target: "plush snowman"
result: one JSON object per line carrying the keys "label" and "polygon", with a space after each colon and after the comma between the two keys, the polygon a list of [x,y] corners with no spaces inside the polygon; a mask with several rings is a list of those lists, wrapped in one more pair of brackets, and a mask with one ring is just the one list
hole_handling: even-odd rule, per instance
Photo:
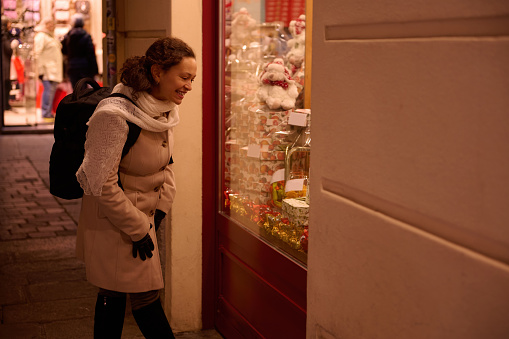
{"label": "plush snowman", "polygon": [[246,8],[241,8],[239,11],[233,14],[233,19],[231,25],[230,46],[237,47],[247,45],[252,41],[252,33],[256,28],[256,20],[252,18],[250,14]]}
{"label": "plush snowman", "polygon": [[292,39],[289,40],[288,43],[289,50],[286,56],[292,72],[292,75],[296,73],[302,65],[304,61],[305,55],[305,30],[306,24],[305,19],[305,15],[300,15],[298,19],[291,21],[289,25],[289,30],[292,35]]}
{"label": "plush snowman", "polygon": [[296,99],[298,95],[298,91],[294,81],[291,77],[288,69],[284,66],[284,62],[282,58],[277,58],[273,61],[264,65],[262,73],[260,75],[260,86],[257,92],[257,96],[260,101],[265,102],[270,109],[278,109],[289,110],[294,108]]}

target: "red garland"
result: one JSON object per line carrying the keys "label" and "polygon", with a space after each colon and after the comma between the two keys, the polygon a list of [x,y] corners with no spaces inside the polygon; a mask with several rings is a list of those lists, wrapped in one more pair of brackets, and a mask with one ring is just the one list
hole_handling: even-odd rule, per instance
{"label": "red garland", "polygon": [[288,83],[284,81],[273,81],[266,79],[262,81],[264,82],[262,83],[274,86],[279,86],[285,89],[288,89]]}

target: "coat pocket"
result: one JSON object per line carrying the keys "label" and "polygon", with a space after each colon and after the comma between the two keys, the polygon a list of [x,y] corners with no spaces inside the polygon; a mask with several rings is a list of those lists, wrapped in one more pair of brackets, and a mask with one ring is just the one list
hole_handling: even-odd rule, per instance
{"label": "coat pocket", "polygon": [[[132,204],[136,207],[137,205],[138,196],[138,192],[126,192],[128,193],[124,193],[127,198],[128,199],[130,200]],[[97,217],[100,218],[107,218],[106,214],[105,214],[100,206],[97,206]]]}

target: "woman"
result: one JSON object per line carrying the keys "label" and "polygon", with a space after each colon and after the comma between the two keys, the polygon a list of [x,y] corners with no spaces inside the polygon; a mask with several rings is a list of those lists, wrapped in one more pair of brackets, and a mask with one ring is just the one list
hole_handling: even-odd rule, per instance
{"label": "woman", "polygon": [[43,89],[41,105],[42,115],[43,118],[53,118],[52,112],[53,102],[57,86],[63,79],[63,57],[61,51],[61,42],[54,36],[55,22],[52,17],[46,17],[41,22],[34,30],[36,34],[34,38],[34,53],[39,77],[42,81],[43,85]]}
{"label": "woman", "polygon": [[[156,231],[165,215],[170,210],[176,190],[172,168],[173,140],[173,129],[179,121],[178,106],[189,91],[196,76],[197,66],[193,50],[181,40],[176,38],[164,38],[156,41],[148,49],[144,57],[133,57],[126,60],[121,71],[121,82],[112,90],[126,95],[135,101],[136,106],[123,98],[113,97],[102,100],[90,120],[85,147],[85,158],[77,173],[78,180],[85,192],[78,226],[77,255],[85,261],[87,280],[100,288],[95,309],[94,338],[121,338],[127,293],[130,297],[133,315],[145,338],[173,338],[172,331],[160,303],[158,290],[164,287],[156,235]],[[143,129],[127,155],[121,158],[121,154],[128,132],[127,119]]]}
{"label": "woman", "polygon": [[93,78],[98,73],[98,67],[95,52],[95,48],[91,37],[84,28],[84,19],[82,14],[78,13],[72,17],[73,28],[64,36],[62,43],[62,53],[67,57],[66,68],[66,72],[71,82],[73,89],[78,80],[87,77]]}

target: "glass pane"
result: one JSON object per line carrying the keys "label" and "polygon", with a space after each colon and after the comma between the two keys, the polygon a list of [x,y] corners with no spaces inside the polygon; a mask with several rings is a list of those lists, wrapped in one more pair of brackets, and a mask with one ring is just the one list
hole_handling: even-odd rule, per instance
{"label": "glass pane", "polygon": [[224,212],[269,243],[301,262],[307,263],[308,218],[309,208],[309,179],[311,142],[310,129],[310,109],[304,109],[305,77],[305,0],[268,0],[264,1],[224,1],[224,48],[222,52],[224,60],[223,117],[224,124],[223,147],[223,172]]}

